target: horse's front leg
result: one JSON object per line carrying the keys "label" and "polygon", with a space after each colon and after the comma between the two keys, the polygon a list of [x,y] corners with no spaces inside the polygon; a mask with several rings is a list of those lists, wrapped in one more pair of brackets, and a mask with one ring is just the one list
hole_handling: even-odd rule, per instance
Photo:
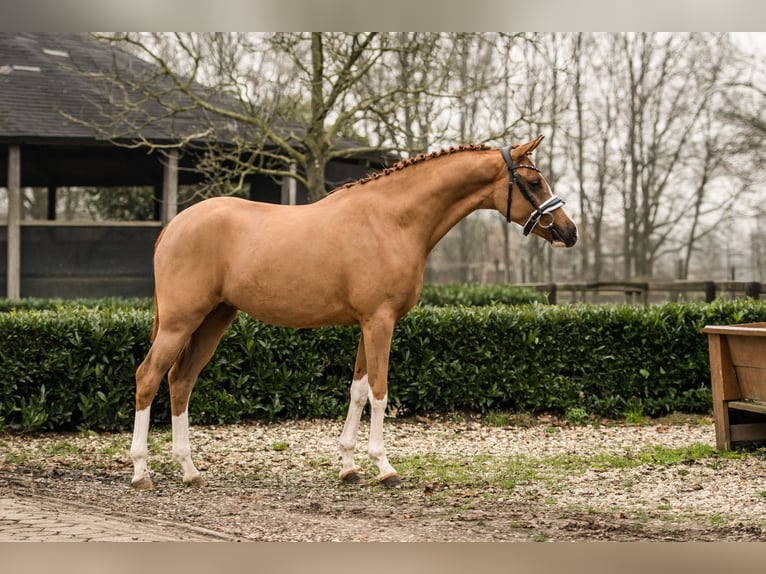
{"label": "horse's front leg", "polygon": [[399,486],[402,482],[396,470],[392,467],[387,458],[383,437],[384,416],[387,405],[387,377],[391,343],[395,321],[394,316],[375,316],[369,321],[362,325],[363,335],[365,342],[365,355],[368,369],[369,391],[369,398],[371,406],[370,432],[368,454],[379,470],[379,479],[385,486],[392,487]]}
{"label": "horse's front leg", "polygon": [[342,461],[342,468],[339,474],[340,478],[347,484],[354,484],[360,481],[359,472],[360,468],[354,463],[354,457],[361,416],[368,398],[369,388],[363,334],[358,347],[353,378],[350,390],[350,399],[348,412],[339,443]]}

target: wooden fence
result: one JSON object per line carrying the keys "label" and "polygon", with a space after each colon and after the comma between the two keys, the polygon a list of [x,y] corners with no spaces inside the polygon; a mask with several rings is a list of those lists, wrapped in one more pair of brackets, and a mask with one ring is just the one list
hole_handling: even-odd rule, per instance
{"label": "wooden fence", "polygon": [[766,283],[735,281],[679,281],[662,282],[584,282],[562,283],[529,283],[521,286],[534,288],[546,294],[550,305],[562,302],[608,302],[612,301],[633,303],[646,305],[664,301],[691,300],[701,300],[710,302],[719,297],[736,298],[747,297],[759,299],[762,294],[766,294]]}

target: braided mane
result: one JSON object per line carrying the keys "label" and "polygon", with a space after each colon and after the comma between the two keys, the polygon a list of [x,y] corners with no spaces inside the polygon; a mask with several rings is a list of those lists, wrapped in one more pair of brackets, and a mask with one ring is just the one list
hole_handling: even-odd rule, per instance
{"label": "braided mane", "polygon": [[429,153],[429,154],[422,153],[414,157],[403,159],[389,167],[353,182],[348,183],[337,188],[328,193],[332,193],[340,189],[345,189],[364,184],[408,167],[415,164],[446,155],[466,151],[483,151],[493,149],[492,147],[484,144],[468,144],[466,145],[454,146]]}

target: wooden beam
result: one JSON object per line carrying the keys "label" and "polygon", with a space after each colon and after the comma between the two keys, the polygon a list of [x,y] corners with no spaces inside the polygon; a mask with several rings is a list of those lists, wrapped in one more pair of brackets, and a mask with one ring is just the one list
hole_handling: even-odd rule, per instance
{"label": "wooden beam", "polygon": [[21,262],[20,257],[21,253],[20,234],[21,204],[21,172],[20,149],[19,145],[11,145],[8,149],[8,171],[7,175],[8,191],[7,238],[7,284],[6,297],[11,300],[19,300],[21,295],[20,290],[20,270]]}
{"label": "wooden beam", "polygon": [[766,403],[762,401],[728,401],[728,408],[732,409],[741,410],[762,414],[766,414]]}
{"label": "wooden beam", "polygon": [[713,333],[708,333],[709,353],[711,376],[712,397],[715,423],[716,442],[718,450],[725,451],[731,449],[731,441],[729,411],[727,402],[733,400],[740,399],[741,395],[735,370],[732,362],[727,340],[724,335]]}
{"label": "wooden beam", "polygon": [[[282,179],[281,202],[284,205],[296,205],[297,201],[297,181],[294,177],[286,176]],[[295,163],[291,163],[289,167],[289,171],[292,175],[296,173],[297,167]]]}
{"label": "wooden beam", "polygon": [[766,423],[732,424],[730,428],[731,442],[737,442],[760,441],[766,439]]}
{"label": "wooden beam", "polygon": [[57,189],[55,185],[49,185],[47,191],[47,220],[52,221],[56,221],[57,193]]}
{"label": "wooden beam", "polygon": [[178,153],[176,149],[170,149],[167,155],[167,161],[164,166],[164,170],[162,196],[162,207],[161,216],[162,226],[166,225],[177,214],[178,198]]}

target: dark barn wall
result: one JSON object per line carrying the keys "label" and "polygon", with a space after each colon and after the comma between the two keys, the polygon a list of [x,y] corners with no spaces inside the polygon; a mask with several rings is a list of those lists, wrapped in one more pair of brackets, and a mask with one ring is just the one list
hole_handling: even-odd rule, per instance
{"label": "dark barn wall", "polygon": [[[28,298],[147,297],[153,294],[152,256],[155,242],[161,229],[157,224],[117,226],[79,225],[50,226],[24,224],[21,228],[21,296]],[[6,247],[6,229],[4,225],[0,229],[0,272],[2,276],[0,295],[5,297],[7,288]]]}
{"label": "dark barn wall", "polygon": [[329,191],[337,187],[353,182],[366,176],[376,171],[381,171],[383,166],[377,165],[371,165],[366,161],[358,159],[336,159],[327,164],[325,173],[326,189]]}

